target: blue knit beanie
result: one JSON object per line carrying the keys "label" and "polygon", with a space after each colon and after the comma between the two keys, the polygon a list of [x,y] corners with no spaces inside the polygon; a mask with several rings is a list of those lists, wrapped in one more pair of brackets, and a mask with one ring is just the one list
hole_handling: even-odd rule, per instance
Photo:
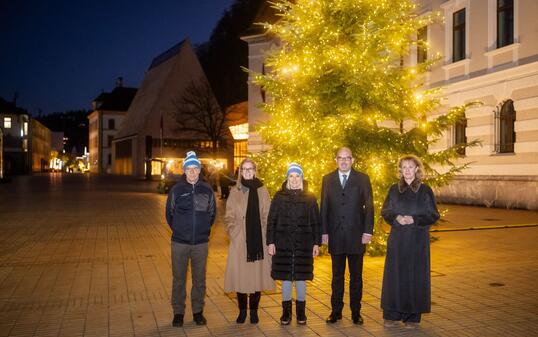
{"label": "blue knit beanie", "polygon": [[195,166],[198,168],[202,167],[201,166],[201,163],[199,159],[197,157],[195,152],[193,151],[189,151],[188,153],[187,151],[186,157],[184,160],[183,167],[184,171],[187,167],[191,166]]}
{"label": "blue knit beanie", "polygon": [[300,165],[296,163],[290,163],[287,170],[287,175],[288,177],[291,173],[295,173],[294,172],[298,174],[302,177],[303,175],[303,171]]}

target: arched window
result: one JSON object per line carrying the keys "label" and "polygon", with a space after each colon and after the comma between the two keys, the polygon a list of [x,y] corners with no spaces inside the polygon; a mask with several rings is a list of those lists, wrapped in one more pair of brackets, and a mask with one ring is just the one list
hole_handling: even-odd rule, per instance
{"label": "arched window", "polygon": [[515,130],[514,126],[516,118],[516,114],[512,100],[506,100],[502,105],[498,113],[498,133],[497,152],[502,153],[514,153],[514,145],[516,138]]}

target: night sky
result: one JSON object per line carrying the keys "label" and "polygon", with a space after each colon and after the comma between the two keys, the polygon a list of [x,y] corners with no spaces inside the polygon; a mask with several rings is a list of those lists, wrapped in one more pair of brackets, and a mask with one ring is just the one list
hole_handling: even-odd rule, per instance
{"label": "night sky", "polygon": [[28,110],[35,117],[40,110],[45,114],[52,112],[91,108],[91,101],[103,91],[111,91],[115,85],[116,77],[124,77],[124,86],[139,87],[152,58],[188,37],[193,44],[205,42],[224,11],[232,4],[234,0],[164,0],[142,1],[130,0],[0,0],[0,96],[9,101],[13,99],[14,92],[18,92],[17,105]]}

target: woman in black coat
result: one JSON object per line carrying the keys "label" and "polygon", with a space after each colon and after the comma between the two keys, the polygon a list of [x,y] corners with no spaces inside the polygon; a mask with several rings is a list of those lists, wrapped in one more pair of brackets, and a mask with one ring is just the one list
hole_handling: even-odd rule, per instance
{"label": "woman in black coat", "polygon": [[271,275],[274,280],[282,280],[282,303],[283,313],[280,319],[282,325],[286,325],[291,322],[292,300],[291,302],[292,282],[295,281],[296,293],[296,315],[298,324],[306,324],[305,306],[306,288],[306,280],[313,280],[313,257],[318,255],[321,242],[321,233],[318,207],[315,196],[306,191],[306,184],[303,180],[303,170],[297,163],[293,163],[288,167],[287,179],[282,188],[273,198],[268,216],[267,237],[268,252],[272,257],[272,266]]}
{"label": "woman in black coat", "polygon": [[430,187],[422,183],[423,169],[421,161],[416,156],[405,156],[399,160],[400,181],[392,186],[385,200],[381,213],[384,219],[392,228],[388,239],[387,254],[384,269],[381,303],[385,327],[391,327],[399,325],[398,321],[404,322],[406,327],[411,328],[417,327],[421,319],[421,314],[430,312],[431,302],[430,263],[430,240],[429,229],[440,217],[437,209],[434,195]]}

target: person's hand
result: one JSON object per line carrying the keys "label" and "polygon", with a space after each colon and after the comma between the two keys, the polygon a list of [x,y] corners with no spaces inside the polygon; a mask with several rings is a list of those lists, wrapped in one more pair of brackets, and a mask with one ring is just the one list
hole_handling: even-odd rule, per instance
{"label": "person's hand", "polygon": [[275,255],[276,251],[276,249],[275,244],[269,244],[268,247],[268,254],[271,256]]}
{"label": "person's hand", "polygon": [[362,238],[362,244],[367,244],[371,242],[372,235],[365,233],[363,233]]}
{"label": "person's hand", "polygon": [[315,257],[319,255],[319,247],[318,245],[314,245],[313,248],[313,257]]}
{"label": "person's hand", "polygon": [[396,221],[401,225],[406,225],[407,223],[407,221],[404,216],[400,215],[399,214],[396,218]]}
{"label": "person's hand", "polygon": [[404,218],[407,224],[413,224],[414,222],[414,220],[412,216],[404,216]]}
{"label": "person's hand", "polygon": [[322,244],[327,245],[329,241],[329,235],[327,234],[323,234],[322,237]]}

